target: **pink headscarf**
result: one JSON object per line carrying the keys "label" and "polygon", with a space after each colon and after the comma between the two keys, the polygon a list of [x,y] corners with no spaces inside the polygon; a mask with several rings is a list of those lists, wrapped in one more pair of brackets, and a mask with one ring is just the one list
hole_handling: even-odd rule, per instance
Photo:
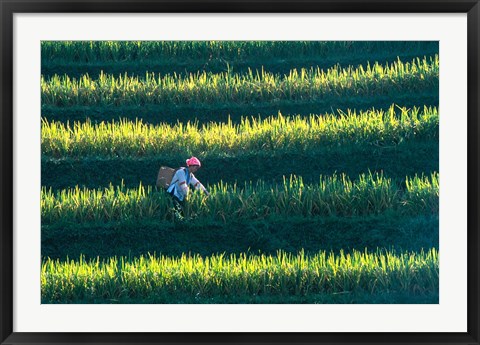
{"label": "pink headscarf", "polygon": [[187,167],[188,166],[201,166],[201,164],[199,160],[198,159],[198,158],[192,156],[191,158],[186,160]]}

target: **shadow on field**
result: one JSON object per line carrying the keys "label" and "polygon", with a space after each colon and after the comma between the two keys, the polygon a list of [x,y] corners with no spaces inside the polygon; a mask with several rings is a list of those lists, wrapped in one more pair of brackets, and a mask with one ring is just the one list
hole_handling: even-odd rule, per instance
{"label": "shadow on field", "polygon": [[382,214],[377,216],[361,217],[297,218],[291,217],[277,218],[266,221],[253,221],[246,223],[212,223],[208,224],[156,222],[152,221],[124,223],[114,223],[56,224],[42,226],[42,257],[78,259],[83,254],[87,259],[96,257],[105,258],[116,256],[134,257],[149,253],[158,255],[179,256],[184,253],[199,254],[204,256],[221,253],[275,254],[279,249],[293,254],[303,250],[307,253],[316,253],[321,250],[337,252],[341,250],[347,252],[353,249],[363,251],[366,247],[371,252],[378,248],[393,249],[403,251],[419,251],[423,249],[438,248],[439,236],[439,216],[429,216],[401,217],[397,215]]}
{"label": "shadow on field", "polygon": [[430,89],[413,92],[405,92],[394,95],[382,95],[341,98],[335,97],[327,97],[302,101],[291,101],[285,100],[249,103],[249,104],[224,102],[218,105],[213,104],[176,105],[148,104],[129,106],[104,106],[100,105],[90,106],[71,106],[67,107],[47,105],[42,105],[42,117],[49,121],[70,122],[78,121],[83,122],[88,119],[94,123],[104,121],[110,122],[125,119],[133,120],[141,118],[144,122],[153,124],[166,123],[173,125],[179,122],[189,122],[201,125],[211,122],[226,122],[230,119],[234,123],[240,123],[243,117],[264,118],[277,115],[279,111],[284,115],[300,115],[306,117],[312,114],[320,115],[325,114],[333,114],[339,109],[348,110],[374,109],[387,109],[393,104],[398,104],[407,108],[430,106],[438,107],[439,101],[438,86]]}
{"label": "shadow on field", "polygon": [[[274,155],[265,155],[253,153],[230,157],[207,157],[201,161],[203,167],[196,175],[205,185],[218,183],[220,180],[228,183],[237,182],[240,186],[249,181],[261,180],[279,183],[283,183],[283,176],[297,175],[302,176],[304,183],[318,183],[320,175],[328,176],[337,173],[344,173],[353,179],[366,172],[383,172],[384,176],[394,179],[405,179],[405,177],[423,173],[427,175],[439,170],[439,158],[438,142],[423,142],[418,140],[411,143],[404,143],[391,147],[369,147],[362,149],[341,148],[337,149],[319,148],[319,152],[278,153]],[[97,157],[77,159],[50,159],[42,160],[41,172],[42,186],[48,186],[54,190],[74,187],[101,188],[123,184],[128,188],[138,188],[140,181],[144,186],[154,185],[159,167],[163,165],[175,167],[185,163],[177,157],[118,158],[101,159]]]}

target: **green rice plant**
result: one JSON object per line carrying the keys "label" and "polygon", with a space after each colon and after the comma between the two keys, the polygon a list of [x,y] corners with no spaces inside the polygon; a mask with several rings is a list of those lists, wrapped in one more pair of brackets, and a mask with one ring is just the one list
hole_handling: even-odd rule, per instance
{"label": "green rice plant", "polygon": [[327,57],[333,55],[361,54],[390,51],[394,51],[418,53],[427,50],[433,50],[438,52],[438,42],[384,41],[279,41],[126,41],[42,41],[41,46],[42,63],[62,61],[72,63],[121,62],[127,61],[139,62],[147,60],[164,61],[180,61],[221,59],[229,61],[250,61],[263,60],[277,56],[284,58],[315,57]]}
{"label": "green rice plant", "polygon": [[153,104],[165,105],[180,104],[206,104],[211,105],[228,102],[246,104],[253,102],[269,102],[283,100],[296,101],[321,99],[327,97],[353,97],[375,95],[395,95],[406,91],[414,93],[425,88],[438,90],[439,59],[436,55],[430,58],[418,58],[406,63],[399,60],[393,63],[382,65],[378,63],[364,67],[342,67],[337,65],[325,71],[319,68],[301,69],[292,69],[288,75],[273,74],[264,70],[254,72],[250,70],[244,74],[234,73],[230,71],[219,73],[198,72],[183,76],[175,74],[157,75],[148,72],[143,78],[126,74],[117,76],[101,73],[97,80],[87,75],[76,78],[55,75],[47,79],[41,77],[41,105],[69,106],[82,105],[111,107]]}
{"label": "green rice plant", "polygon": [[314,255],[307,255],[302,251],[295,255],[279,251],[274,255],[219,254],[205,257],[184,254],[180,257],[172,257],[151,255],[130,259],[124,257],[105,260],[68,260],[64,262],[47,258],[42,260],[41,271],[41,287],[42,303],[111,303],[115,301],[144,300],[157,303],[178,303],[186,296],[204,300],[212,297],[225,296],[301,296],[305,297],[311,294],[329,294],[362,292],[374,295],[383,293],[400,292],[416,295],[439,292],[439,266],[438,251],[434,249],[418,252],[396,252],[377,249],[377,252],[362,251],[342,252],[336,255],[332,253],[320,252]]}
{"label": "green rice plant", "polygon": [[69,123],[42,120],[41,137],[42,155],[55,158],[68,157],[132,157],[181,155],[212,156],[237,155],[245,152],[256,153],[274,152],[278,153],[314,152],[327,147],[357,147],[378,148],[395,146],[407,140],[430,140],[438,138],[439,114],[437,108],[430,107],[407,109],[392,105],[388,110],[347,111],[336,114],[301,116],[285,116],[281,114],[263,119],[244,117],[238,125],[228,121],[224,123],[211,122],[203,125],[189,122],[185,123],[152,125],[139,120],[134,121],[124,120],[94,124],[90,121]]}
{"label": "green rice plant", "polygon": [[416,177],[406,179],[407,197],[404,202],[405,206],[413,208],[421,204],[421,208],[432,213],[438,213],[439,187],[439,174],[435,172],[430,178],[426,178],[423,176],[414,176]]}
{"label": "green rice plant", "polygon": [[[193,222],[220,221],[225,222],[283,216],[315,217],[320,216],[359,216],[392,211],[402,214],[421,214],[427,212],[438,212],[438,174],[427,177],[406,178],[406,182],[395,182],[379,174],[362,174],[354,182],[344,174],[327,177],[320,176],[318,184],[305,184],[301,177],[292,176],[285,178],[283,185],[275,184],[271,185],[261,181],[246,183],[242,186],[221,182],[207,187],[212,195],[208,197],[201,193],[191,193],[185,207],[186,216],[195,216]],[[127,189],[124,185],[102,189],[77,188],[55,191],[42,186],[41,195],[41,204],[42,222],[45,224],[66,221],[80,222],[119,221],[146,219],[173,220],[172,200],[169,195],[162,191],[157,191],[150,186],[145,187],[140,184],[137,189]]]}

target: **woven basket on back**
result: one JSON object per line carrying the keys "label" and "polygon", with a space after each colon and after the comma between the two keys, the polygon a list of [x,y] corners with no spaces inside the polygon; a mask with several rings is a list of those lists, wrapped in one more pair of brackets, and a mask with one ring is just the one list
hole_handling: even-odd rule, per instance
{"label": "woven basket on back", "polygon": [[168,188],[171,182],[176,171],[177,170],[169,167],[162,166],[159,170],[157,177],[156,186],[160,188],[160,187],[166,189]]}

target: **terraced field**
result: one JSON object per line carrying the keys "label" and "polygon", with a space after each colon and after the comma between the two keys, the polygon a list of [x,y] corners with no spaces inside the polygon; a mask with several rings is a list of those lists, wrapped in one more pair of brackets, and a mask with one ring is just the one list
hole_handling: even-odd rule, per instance
{"label": "terraced field", "polygon": [[[43,42],[41,91],[42,107],[41,132],[42,142],[42,303],[438,303],[439,117],[438,96],[439,59],[437,42]],[[191,155],[199,158],[203,167],[195,174],[211,194],[192,193],[185,207],[186,221],[176,220],[171,198],[154,184],[160,166],[180,167]]]}

